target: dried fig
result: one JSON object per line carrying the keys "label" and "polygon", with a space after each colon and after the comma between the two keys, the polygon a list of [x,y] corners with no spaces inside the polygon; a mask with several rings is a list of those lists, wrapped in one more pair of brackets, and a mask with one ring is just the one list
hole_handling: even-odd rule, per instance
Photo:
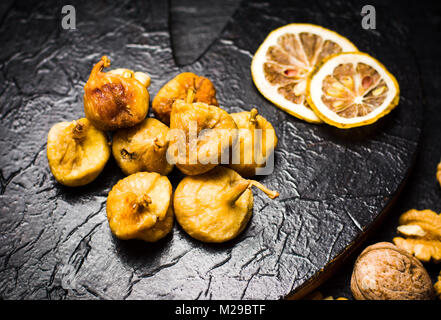
{"label": "dried fig", "polygon": [[166,155],[168,145],[167,136],[169,129],[166,125],[154,118],[148,118],[139,124],[133,127],[125,129],[119,129],[113,136],[112,150],[114,158],[124,173],[128,175],[141,171],[156,172],[162,175],[167,175],[172,170],[173,166],[167,162]]}
{"label": "dried fig", "polygon": [[93,181],[103,169],[109,158],[110,154],[110,148],[105,133],[95,128],[85,117],[71,122],[61,122],[54,125],[50,130],[48,134],[47,149],[47,157],[51,171],[57,181],[62,184],[68,186],[80,186],[85,185]]}
{"label": "dried fig", "polygon": [[358,300],[426,300],[435,298],[431,280],[427,272],[420,261],[405,251],[388,242],[381,242],[370,246],[365,249],[356,260],[353,271],[351,281],[351,288],[354,298]]}
{"label": "dried fig", "polygon": [[232,148],[230,164],[228,166],[244,177],[248,177],[256,175],[256,170],[265,166],[268,159],[272,154],[277,144],[277,137],[273,126],[263,117],[259,115],[257,109],[253,108],[250,112],[241,112],[231,114],[238,128],[238,137],[236,143]]}
{"label": "dried fig", "polygon": [[172,192],[172,187],[168,178],[157,173],[139,172],[121,180],[113,187],[108,196],[106,210],[110,228],[113,234],[120,239],[124,240],[131,239],[138,239],[150,242],[155,242],[164,237],[171,231],[173,224],[173,213],[172,204],[170,200]]}
{"label": "dried fig", "polygon": [[187,176],[180,182],[175,192],[173,203],[177,220],[184,230],[192,237],[204,242],[213,242],[218,243],[227,241],[234,238],[243,231],[252,214],[253,202],[253,195],[250,189],[253,185],[262,190],[272,199],[278,196],[277,192],[269,190],[258,182],[251,180],[246,180],[233,170],[219,166],[209,172],[198,176]]}
{"label": "dried fig", "polygon": [[228,155],[229,148],[237,140],[237,127],[232,117],[225,111],[218,107],[199,102],[193,103],[193,97],[192,90],[189,90],[189,94],[186,101],[178,100],[174,102],[170,120],[170,128],[168,156],[184,174],[191,175],[196,175],[204,173],[212,169],[222,162],[228,162],[228,158],[224,161],[222,155],[226,153]]}
{"label": "dried fig", "polygon": [[102,130],[114,130],[120,128],[130,127],[142,121],[147,115],[149,104],[149,94],[146,87],[151,81],[147,75],[142,76],[127,69],[119,69],[106,73],[102,71],[104,67],[110,66],[110,60],[104,55],[99,62],[94,66],[87,82],[84,88],[85,92],[84,97],[84,109],[86,116],[93,125]]}
{"label": "dried fig", "polygon": [[202,102],[211,105],[218,106],[218,103],[216,99],[216,91],[214,86],[210,80],[204,77],[188,72],[178,75],[163,86],[156,95],[152,103],[152,108],[157,118],[169,126],[172,107],[175,100],[187,98],[189,88],[191,88],[195,93],[194,102]]}

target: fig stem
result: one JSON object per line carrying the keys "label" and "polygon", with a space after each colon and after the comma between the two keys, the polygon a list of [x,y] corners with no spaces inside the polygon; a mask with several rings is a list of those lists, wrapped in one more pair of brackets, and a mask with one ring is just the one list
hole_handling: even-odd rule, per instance
{"label": "fig stem", "polygon": [[106,68],[110,66],[110,60],[107,56],[103,56],[99,62],[95,64],[92,70],[91,74],[95,75],[95,76],[103,70],[103,68]]}
{"label": "fig stem", "polygon": [[87,131],[87,123],[84,121],[79,120],[75,120],[74,122],[73,120],[73,126],[72,130],[73,138],[78,140],[82,140],[86,137]]}
{"label": "fig stem", "polygon": [[249,180],[245,179],[241,180],[237,183],[225,193],[221,195],[222,197],[231,203],[234,204],[240,197],[248,188],[250,184]]}
{"label": "fig stem", "polygon": [[271,190],[266,187],[260,183],[254,180],[248,180],[251,186],[255,186],[256,187],[262,191],[266,194],[267,194],[269,198],[274,199],[279,196],[279,193],[277,191]]}
{"label": "fig stem", "polygon": [[106,68],[110,66],[110,60],[107,56],[103,56],[101,59],[101,60],[103,63],[103,68]]}
{"label": "fig stem", "polygon": [[186,103],[193,103],[193,102],[195,95],[195,89],[191,87],[188,90],[186,99]]}
{"label": "fig stem", "polygon": [[256,108],[252,108],[250,112],[250,121],[251,125],[256,125],[257,121],[258,110]]}
{"label": "fig stem", "polygon": [[138,211],[139,211],[144,208],[147,208],[149,204],[153,203],[152,202],[151,198],[146,194],[143,194],[138,197],[132,207]]}
{"label": "fig stem", "polygon": [[159,149],[163,147],[164,147],[164,143],[163,145],[159,140],[158,137],[155,137],[153,141],[156,147]]}

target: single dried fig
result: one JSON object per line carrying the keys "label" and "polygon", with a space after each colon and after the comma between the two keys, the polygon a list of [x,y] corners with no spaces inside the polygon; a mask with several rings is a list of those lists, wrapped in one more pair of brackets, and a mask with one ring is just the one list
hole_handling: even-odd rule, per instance
{"label": "single dried fig", "polygon": [[210,80],[204,77],[189,72],[185,72],[178,75],[163,86],[156,95],[152,103],[152,108],[157,118],[169,126],[170,120],[170,115],[172,110],[172,106],[175,100],[187,98],[188,90],[191,89],[195,92],[194,102],[202,102],[211,105],[218,106],[218,103],[216,99],[216,91],[214,86]]}
{"label": "single dried fig", "polygon": [[246,180],[233,170],[220,166],[207,173],[197,176],[187,176],[180,182],[175,192],[173,202],[177,220],[184,230],[192,237],[204,242],[214,242],[218,243],[227,241],[234,238],[243,231],[252,214],[253,202],[253,195],[250,189],[253,185],[262,190],[272,199],[278,196],[277,192],[269,190],[258,182],[251,180]]}
{"label": "single dried fig", "polygon": [[169,129],[166,125],[154,118],[148,118],[139,124],[133,127],[125,129],[119,129],[113,136],[112,150],[114,158],[124,173],[128,175],[141,171],[156,172],[162,175],[167,175],[172,170],[173,166],[167,162],[166,155],[168,145],[167,136]]}
{"label": "single dried fig", "polygon": [[103,169],[109,158],[110,154],[110,148],[105,133],[95,128],[85,117],[71,122],[61,122],[54,125],[50,130],[48,134],[47,149],[47,156],[50,169],[56,180],[60,183],[67,186],[80,186],[85,185],[93,181]]}
{"label": "single dried fig", "polygon": [[238,128],[238,137],[236,142],[232,148],[230,164],[228,166],[244,177],[248,177],[256,175],[257,169],[265,166],[268,159],[273,153],[278,141],[274,128],[265,118],[259,115],[257,109],[253,108],[250,112],[241,112],[231,114]]}
{"label": "single dried fig", "polygon": [[108,196],[106,210],[110,228],[113,234],[120,239],[124,240],[131,239],[138,239],[150,242],[155,242],[164,237],[171,231],[173,224],[173,213],[172,204],[170,200],[172,192],[172,187],[168,178],[157,173],[139,172],[121,180],[113,187]]}
{"label": "single dried fig", "polygon": [[435,298],[431,280],[427,272],[420,261],[405,251],[388,242],[381,242],[370,246],[365,249],[356,260],[353,271],[351,281],[351,288],[354,298],[358,300],[426,300]]}
{"label": "single dried fig", "polygon": [[84,97],[84,109],[86,116],[93,125],[102,130],[112,130],[130,127],[142,121],[147,115],[149,104],[149,94],[146,87],[150,82],[148,75],[135,77],[135,73],[127,69],[118,69],[112,72],[102,72],[103,68],[110,66],[110,60],[104,55],[99,62],[94,66],[87,82],[84,88],[85,92]]}
{"label": "single dried fig", "polygon": [[237,127],[232,117],[225,111],[218,107],[199,102],[193,103],[193,96],[190,89],[186,101],[180,100],[176,100],[173,106],[170,123],[170,128],[168,156],[184,174],[191,175],[196,175],[204,173],[212,169],[222,162],[228,162],[228,158],[224,161],[222,155],[228,153],[230,146],[237,140]]}

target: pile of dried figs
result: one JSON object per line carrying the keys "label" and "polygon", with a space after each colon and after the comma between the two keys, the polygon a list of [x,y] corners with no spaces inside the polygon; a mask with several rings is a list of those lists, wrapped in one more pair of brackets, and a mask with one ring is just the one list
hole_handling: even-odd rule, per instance
{"label": "pile of dried figs", "polygon": [[[48,131],[47,154],[50,169],[58,183],[71,187],[82,186],[93,181],[103,169],[111,154],[126,177],[118,182],[108,194],[106,210],[110,228],[113,234],[120,239],[137,239],[153,242],[165,237],[173,228],[174,215],[182,228],[193,238],[206,242],[224,242],[234,238],[243,231],[252,214],[253,202],[252,186],[257,187],[273,199],[279,196],[277,192],[268,189],[259,182],[243,178],[255,175],[259,169],[264,168],[277,145],[277,138],[273,126],[253,108],[250,112],[230,114],[220,108],[216,96],[216,89],[209,79],[190,73],[181,73],[164,85],[153,100],[152,107],[156,118],[148,118],[150,77],[146,73],[123,69],[115,69],[105,73],[103,69],[110,66],[110,61],[105,55],[93,68],[84,89],[84,110],[86,118],[56,124]],[[187,176],[181,181],[173,194],[172,186],[167,176],[175,166]],[[112,131],[112,142],[108,141],[105,131]]]}

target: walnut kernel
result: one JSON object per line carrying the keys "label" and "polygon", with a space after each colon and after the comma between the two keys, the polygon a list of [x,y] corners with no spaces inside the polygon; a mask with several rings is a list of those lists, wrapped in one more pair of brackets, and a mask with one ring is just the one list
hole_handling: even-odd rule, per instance
{"label": "walnut kernel", "polygon": [[397,246],[416,256],[420,260],[424,262],[428,262],[432,260],[435,262],[441,262],[441,215],[438,214],[431,210],[418,210],[412,209],[402,214],[399,220],[400,225],[396,230],[406,238],[400,237],[396,237],[392,240]]}

